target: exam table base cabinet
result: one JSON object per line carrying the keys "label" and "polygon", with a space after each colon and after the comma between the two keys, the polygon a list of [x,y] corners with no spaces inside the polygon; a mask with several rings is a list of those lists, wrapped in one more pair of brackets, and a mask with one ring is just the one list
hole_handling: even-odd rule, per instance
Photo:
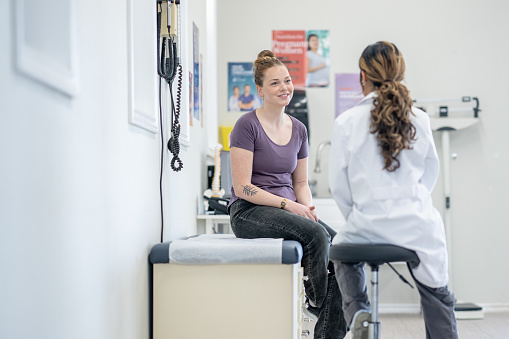
{"label": "exam table base cabinet", "polygon": [[153,331],[154,339],[260,339],[296,339],[302,336],[302,306],[305,298],[302,281],[302,269],[299,263],[291,265],[242,264],[218,265],[198,265],[154,264]]}

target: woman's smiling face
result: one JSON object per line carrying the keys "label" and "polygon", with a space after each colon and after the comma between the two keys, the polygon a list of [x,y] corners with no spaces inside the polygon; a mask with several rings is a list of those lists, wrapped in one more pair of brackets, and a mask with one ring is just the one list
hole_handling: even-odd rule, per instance
{"label": "woman's smiling face", "polygon": [[292,81],[287,68],[284,66],[275,66],[266,70],[262,88],[258,88],[259,95],[264,99],[264,103],[276,105],[287,106],[292,98],[294,89]]}

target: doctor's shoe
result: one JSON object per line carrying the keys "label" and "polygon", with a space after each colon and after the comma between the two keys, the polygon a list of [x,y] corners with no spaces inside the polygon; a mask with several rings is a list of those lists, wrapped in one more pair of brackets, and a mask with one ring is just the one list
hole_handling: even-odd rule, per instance
{"label": "doctor's shoe", "polygon": [[317,307],[311,306],[311,303],[310,303],[308,298],[306,298],[305,308],[304,306],[303,309],[303,313],[311,320],[316,322],[318,320],[319,312],[319,308]]}
{"label": "doctor's shoe", "polygon": [[357,311],[354,316],[352,322],[351,326],[352,332],[352,339],[368,339],[369,323],[371,318],[371,314],[365,310],[361,310]]}

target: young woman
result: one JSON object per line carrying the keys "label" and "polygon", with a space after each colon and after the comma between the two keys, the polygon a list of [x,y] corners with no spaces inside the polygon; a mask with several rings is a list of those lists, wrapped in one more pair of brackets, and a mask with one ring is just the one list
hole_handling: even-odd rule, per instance
{"label": "young woman", "polygon": [[[392,244],[414,250],[420,259],[420,264],[411,270],[420,294],[426,328],[427,338],[458,338],[454,309],[454,298],[446,286],[448,281],[446,243],[443,223],[439,213],[432,205],[431,194],[439,173],[439,163],[427,114],[413,106],[408,89],[400,82],[404,79],[405,64],[401,54],[394,44],[382,41],[368,46],[363,52],[359,60],[361,85],[365,96],[356,106],[340,115],[336,120],[331,145],[329,179],[332,194],[347,222],[334,239],[334,243],[373,243]],[[367,338],[367,328],[357,325],[369,318],[370,307],[367,295],[363,264],[347,264],[334,261],[336,275],[343,298],[343,311],[348,324],[354,329],[353,338]]]}
{"label": "young woman", "polygon": [[292,80],[285,65],[275,57],[271,51],[261,51],[254,65],[254,78],[258,93],[263,100],[263,104],[260,108],[244,114],[238,120],[231,134],[230,153],[233,186],[229,209],[232,230],[238,238],[280,238],[299,241],[303,248],[302,267],[309,280],[304,283],[311,311],[318,318],[315,327],[315,338],[342,339],[346,333],[346,326],[341,309],[341,298],[333,270],[333,265],[329,263],[328,254],[331,241],[335,234],[332,229],[319,220],[312,202],[307,173],[308,141],[306,128],[301,122],[284,113],[284,108],[289,104],[293,94]]}

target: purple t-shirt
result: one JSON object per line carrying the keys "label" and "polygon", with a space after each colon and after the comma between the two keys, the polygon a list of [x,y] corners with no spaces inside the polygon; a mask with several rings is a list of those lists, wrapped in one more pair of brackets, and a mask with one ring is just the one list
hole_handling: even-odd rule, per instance
{"label": "purple t-shirt", "polygon": [[[230,140],[230,147],[238,147],[253,152],[253,165],[251,183],[260,188],[275,195],[294,201],[296,201],[296,197],[293,189],[292,180],[292,174],[297,165],[297,160],[308,157],[308,140],[306,127],[298,120],[290,115],[293,125],[291,140],[285,145],[279,145],[275,143],[268,137],[256,115],[256,110],[243,114],[236,123],[231,133]],[[232,186],[232,195],[229,205],[238,199]]]}

